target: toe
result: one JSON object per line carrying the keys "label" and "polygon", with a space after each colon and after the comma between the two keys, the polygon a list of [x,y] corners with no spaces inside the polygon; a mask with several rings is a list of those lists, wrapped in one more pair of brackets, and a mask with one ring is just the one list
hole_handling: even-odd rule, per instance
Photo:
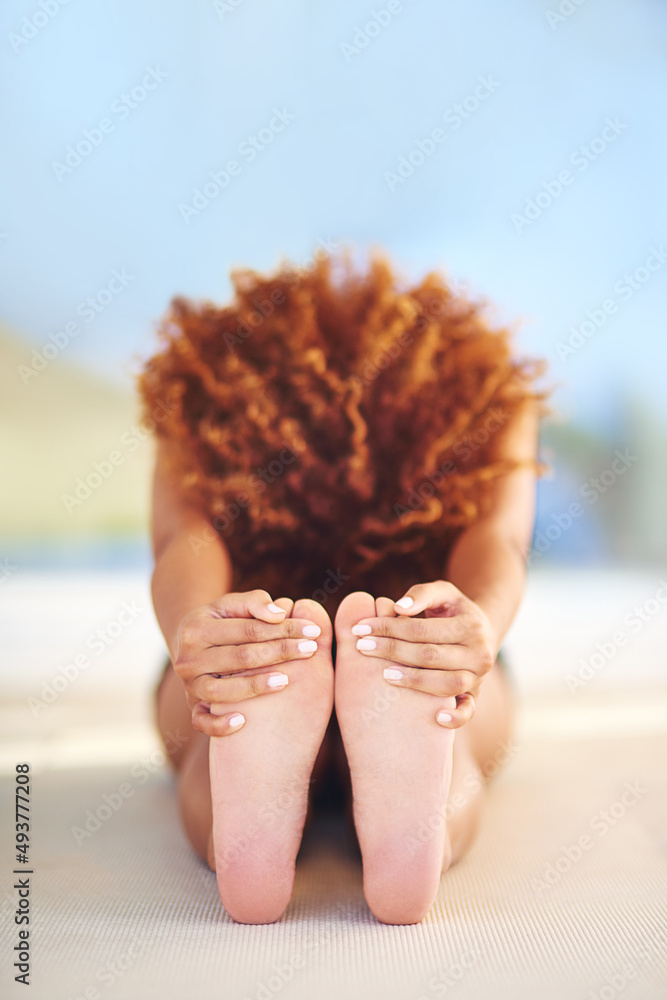
{"label": "toe", "polygon": [[315,623],[322,629],[321,637],[325,640],[330,640],[333,630],[332,624],[328,614],[321,604],[311,599],[298,599],[292,610],[291,618],[306,619]]}
{"label": "toe", "polygon": [[337,637],[341,639],[353,639],[356,643],[356,638],[352,636],[351,631],[352,626],[364,618],[376,618],[375,599],[371,594],[363,591],[358,591],[346,596],[340,604],[335,621]]}

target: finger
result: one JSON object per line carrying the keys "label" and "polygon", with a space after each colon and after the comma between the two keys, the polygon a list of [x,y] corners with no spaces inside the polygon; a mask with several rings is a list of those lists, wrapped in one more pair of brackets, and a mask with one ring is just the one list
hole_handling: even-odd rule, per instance
{"label": "finger", "polygon": [[396,638],[406,642],[446,644],[456,646],[477,638],[477,628],[471,613],[465,610],[453,617],[419,617],[411,618],[404,615],[399,617],[395,614],[363,619],[353,626],[352,633],[358,636],[380,636]]}
{"label": "finger", "polygon": [[288,610],[286,607],[282,607],[273,602],[271,596],[267,591],[260,589],[239,593],[235,592],[229,593],[211,603],[210,608],[225,618],[234,618],[253,617],[268,622],[282,621]]}
{"label": "finger", "polygon": [[476,684],[478,680],[476,676],[467,671],[422,669],[410,667],[400,664],[392,664],[383,669],[383,676],[386,681],[394,686],[408,688],[441,697],[459,697],[470,691],[472,684]]}
{"label": "finger", "polygon": [[317,638],[321,633],[321,627],[311,620],[302,618],[286,618],[273,624],[249,617],[230,619],[203,617],[186,625],[181,632],[181,647],[185,649],[203,650],[208,647],[217,647],[269,641],[282,638]]}
{"label": "finger", "polygon": [[210,713],[208,706],[200,703],[193,708],[192,719],[192,725],[195,730],[210,736],[220,737],[230,735],[240,730],[245,723],[245,718],[240,712],[228,712],[223,715],[215,716]]}
{"label": "finger", "polygon": [[468,692],[457,698],[457,704],[455,709],[448,708],[439,710],[436,715],[436,723],[444,728],[455,729],[462,727],[470,721],[474,714],[476,706],[474,696]]}
{"label": "finger", "polygon": [[266,694],[273,693],[283,690],[289,684],[289,678],[286,673],[275,671],[271,672],[232,677],[215,677],[210,674],[200,676],[191,686],[191,693],[203,702],[209,705],[211,713],[215,715],[220,714],[224,709],[216,710],[216,704],[236,702]]}
{"label": "finger", "polygon": [[411,642],[391,637],[384,637],[368,634],[357,639],[356,646],[357,650],[367,656],[390,660],[400,665],[441,670],[464,670],[469,667],[471,654],[464,646],[453,644],[442,644],[435,642]]}
{"label": "finger", "polygon": [[399,614],[412,616],[428,610],[437,610],[438,614],[453,615],[458,614],[470,600],[452,583],[442,580],[437,580],[432,582],[413,585],[406,592],[403,597],[394,603],[395,610]]}
{"label": "finger", "polygon": [[303,638],[297,639],[284,638],[265,642],[258,642],[224,647],[224,652],[216,648],[202,650],[197,659],[197,668],[191,679],[207,673],[223,677],[245,671],[255,671],[289,661],[306,659],[312,656],[319,649],[316,639]]}

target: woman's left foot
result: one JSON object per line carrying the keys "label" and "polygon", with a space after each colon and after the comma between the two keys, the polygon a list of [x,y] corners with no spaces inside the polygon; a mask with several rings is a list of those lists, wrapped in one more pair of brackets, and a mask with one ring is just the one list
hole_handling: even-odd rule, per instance
{"label": "woman's left foot", "polygon": [[449,864],[449,845],[446,827],[446,809],[451,777],[454,732],[438,725],[434,718],[442,703],[426,693],[392,686],[383,678],[383,669],[397,665],[382,658],[366,656],[356,649],[357,638],[350,629],[362,619],[378,617],[374,598],[366,592],[356,592],[343,599],[335,619],[337,650],[335,677],[335,697],[336,713],[351,772],[355,825],[362,854],[365,898],[376,917],[387,924],[414,924],[425,916],[437,896],[443,865]]}

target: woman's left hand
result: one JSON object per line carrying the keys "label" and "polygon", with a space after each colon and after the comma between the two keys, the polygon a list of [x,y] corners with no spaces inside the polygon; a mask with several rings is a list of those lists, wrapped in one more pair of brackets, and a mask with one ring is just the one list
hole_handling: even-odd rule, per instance
{"label": "woman's left hand", "polygon": [[363,619],[353,627],[353,633],[360,637],[356,649],[370,657],[380,657],[394,662],[397,667],[384,670],[385,679],[394,686],[409,688],[441,697],[456,696],[456,708],[438,714],[437,721],[447,728],[460,728],[472,718],[482,680],[494,664],[497,652],[491,623],[482,609],[451,583],[443,580],[412,586],[397,603],[385,597],[376,599],[376,607],[380,617]]}

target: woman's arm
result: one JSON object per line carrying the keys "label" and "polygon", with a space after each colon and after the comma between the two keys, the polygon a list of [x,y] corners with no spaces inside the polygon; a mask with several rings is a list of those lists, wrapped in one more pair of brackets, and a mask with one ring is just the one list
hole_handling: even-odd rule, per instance
{"label": "woman's arm", "polygon": [[153,604],[177,675],[182,679],[194,729],[211,736],[222,737],[236,732],[245,719],[231,708],[234,703],[267,694],[277,695],[289,681],[288,675],[274,669],[287,661],[311,657],[318,647],[313,638],[322,631],[313,621],[291,618],[292,600],[279,597],[282,606],[274,605],[271,594],[261,589],[231,594],[232,569],[227,547],[200,512],[190,504],[169,470],[166,446],[159,442],[153,493],[153,543],[156,562],[152,582]]}
{"label": "woman's arm", "polygon": [[152,535],[155,564],[152,580],[152,593],[155,612],[173,662],[177,654],[177,642],[179,627],[186,614],[199,607],[214,602],[231,589],[232,569],[228,551],[222,540],[196,508],[188,503],[168,467],[168,449],[164,442],[159,440],[158,444],[153,486],[153,504]]}
{"label": "woman's arm", "polygon": [[[453,584],[482,610],[491,625],[495,655],[519,607],[525,584],[526,568],[535,519],[536,474],[533,468],[523,467],[501,477],[494,482],[493,506],[490,512],[461,533],[449,555],[444,578]],[[493,452],[493,459],[535,459],[537,455],[539,424],[537,405],[529,400],[498,435]]]}
{"label": "woman's arm", "polygon": [[[530,466],[512,470],[494,481],[491,509],[461,534],[451,552],[442,579],[412,585],[397,603],[382,597],[381,617],[363,620],[355,628],[364,628],[358,647],[363,653],[395,662],[398,668],[385,677],[389,683],[457,700],[457,708],[448,708],[444,725],[456,729],[471,720],[482,680],[493,666],[500,644],[518,608],[525,580],[525,566],[534,524],[536,473]],[[495,439],[492,458],[536,459],[539,420],[537,404],[527,400]]]}

